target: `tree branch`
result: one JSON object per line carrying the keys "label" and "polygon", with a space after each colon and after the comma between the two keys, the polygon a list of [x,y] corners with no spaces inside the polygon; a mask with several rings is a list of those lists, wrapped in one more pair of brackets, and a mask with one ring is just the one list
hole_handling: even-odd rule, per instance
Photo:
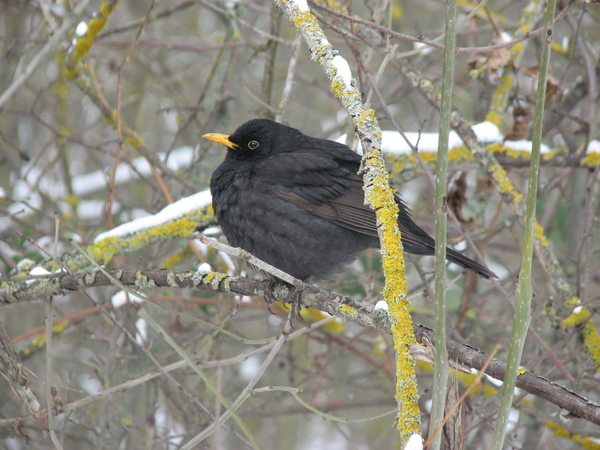
{"label": "tree branch", "polygon": [[[60,275],[41,282],[23,286],[9,293],[7,289],[0,290],[0,304],[37,299],[41,295],[35,284],[44,285],[44,296],[53,295],[62,295],[88,288],[114,285],[111,276],[123,284],[138,289],[153,289],[162,287],[195,289],[200,291],[264,297],[264,292],[272,286],[272,280],[259,280],[213,272],[205,273],[190,271],[111,269],[109,277],[99,271],[69,275]],[[312,286],[303,291],[301,298],[302,304],[320,310],[365,327],[371,327],[391,335],[391,319],[386,312],[358,302],[346,296]],[[600,405],[558,384],[529,372],[525,372],[517,378],[517,386],[525,391],[548,401],[593,424],[600,425]],[[462,365],[479,370],[483,367],[488,359],[487,354],[469,345],[448,339],[447,348],[450,359]],[[413,324],[416,339],[421,345],[429,346],[435,341],[434,331],[422,325]],[[484,373],[498,380],[504,380],[506,365],[499,360],[493,359]],[[287,297],[290,288],[285,283],[277,283],[272,290],[276,298],[283,299]]]}

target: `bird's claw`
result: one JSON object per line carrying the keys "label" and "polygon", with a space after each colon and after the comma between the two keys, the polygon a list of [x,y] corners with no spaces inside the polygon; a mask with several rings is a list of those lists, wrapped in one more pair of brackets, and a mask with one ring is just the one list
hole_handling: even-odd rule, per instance
{"label": "bird's claw", "polygon": [[268,310],[271,314],[275,315],[271,308],[272,304],[277,300],[273,293],[274,291],[274,287],[276,282],[272,279],[268,284],[268,285],[264,292],[264,299]]}
{"label": "bird's claw", "polygon": [[[301,297],[304,292],[302,288],[289,286],[291,290],[282,302],[285,304],[289,304],[291,308],[290,317],[290,324],[292,328],[294,328],[293,323],[298,316],[302,321],[304,319],[301,314],[301,310],[302,306]],[[264,292],[264,299],[268,309],[271,314],[276,314],[272,311],[271,307],[274,302],[280,300],[275,297],[274,292],[277,281],[275,280],[271,280]],[[307,278],[306,283],[311,279]]]}
{"label": "bird's claw", "polygon": [[301,320],[305,320],[304,319],[301,314],[301,310],[302,304],[300,299],[302,295],[303,291],[298,288],[294,288],[292,292],[286,297],[285,302],[291,304],[290,321],[290,326],[295,329],[293,323],[297,315]]}

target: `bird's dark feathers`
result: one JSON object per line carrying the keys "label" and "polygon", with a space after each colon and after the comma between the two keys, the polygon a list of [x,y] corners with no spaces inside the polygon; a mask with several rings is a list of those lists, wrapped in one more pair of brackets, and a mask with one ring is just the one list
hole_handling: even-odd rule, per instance
{"label": "bird's dark feathers", "polygon": [[[253,119],[240,126],[224,143],[229,147],[225,160],[215,171],[211,180],[211,189],[215,213],[224,233],[232,245],[242,247],[261,259],[299,278],[324,278],[339,271],[365,249],[379,246],[375,212],[365,203],[362,177],[357,175],[362,158],[343,144],[307,136],[297,130],[267,119]],[[412,221],[409,210],[400,197],[395,195],[400,210],[399,223],[405,252],[422,255],[433,255],[435,251],[435,240]],[[451,249],[447,249],[447,259],[487,278],[496,276],[490,270]]]}

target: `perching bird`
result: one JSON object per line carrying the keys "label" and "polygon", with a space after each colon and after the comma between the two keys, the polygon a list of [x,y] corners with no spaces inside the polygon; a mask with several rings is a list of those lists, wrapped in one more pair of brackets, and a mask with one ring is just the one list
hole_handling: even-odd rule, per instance
{"label": "perching bird", "polygon": [[[364,202],[363,177],[357,174],[362,158],[342,143],[308,136],[295,129],[267,119],[253,119],[241,125],[232,135],[212,133],[202,136],[228,148],[225,160],[213,173],[210,185],[215,215],[230,244],[245,249],[260,259],[299,279],[306,280],[323,279],[341,271],[364,250],[379,247],[375,212]],[[419,255],[434,255],[436,241],[411,220],[409,209],[397,193],[396,200],[400,211],[398,220],[404,251]],[[447,248],[447,259],[485,278],[496,277],[488,268],[453,250]]]}

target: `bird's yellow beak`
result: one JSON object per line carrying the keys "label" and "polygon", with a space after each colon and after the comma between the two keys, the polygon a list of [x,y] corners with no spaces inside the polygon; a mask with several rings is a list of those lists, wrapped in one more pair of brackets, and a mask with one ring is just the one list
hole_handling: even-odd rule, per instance
{"label": "bird's yellow beak", "polygon": [[239,146],[229,140],[230,136],[228,135],[221,134],[217,133],[210,133],[203,135],[203,137],[216,143],[224,145],[229,148],[234,150],[239,149]]}

